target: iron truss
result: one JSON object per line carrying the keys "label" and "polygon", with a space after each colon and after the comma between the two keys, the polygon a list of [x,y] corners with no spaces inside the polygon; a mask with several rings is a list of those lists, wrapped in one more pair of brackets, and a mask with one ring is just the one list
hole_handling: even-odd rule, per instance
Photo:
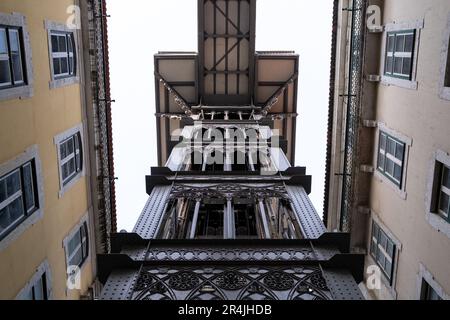
{"label": "iron truss", "polygon": [[242,198],[260,200],[271,198],[280,198],[290,202],[290,199],[283,183],[268,184],[247,184],[225,183],[206,185],[192,185],[175,183],[173,187],[169,198],[172,200],[182,198],[196,201],[203,199],[221,199],[225,200],[227,199]]}

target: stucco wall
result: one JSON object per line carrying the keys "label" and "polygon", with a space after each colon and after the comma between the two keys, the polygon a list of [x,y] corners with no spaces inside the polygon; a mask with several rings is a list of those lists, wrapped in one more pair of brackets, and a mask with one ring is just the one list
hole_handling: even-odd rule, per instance
{"label": "stucco wall", "polygon": [[[0,163],[5,162],[19,154],[32,145],[38,145],[42,166],[45,203],[43,219],[36,223],[0,252],[0,298],[14,298],[33,275],[37,267],[47,258],[51,271],[53,297],[57,299],[78,298],[80,291],[66,292],[66,259],[62,241],[89,209],[88,197],[87,178],[82,176],[60,199],[58,194],[60,189],[57,152],[53,137],[83,122],[83,112],[80,88],[80,83],[50,90],[49,82],[51,81],[47,32],[44,25],[44,20],[65,23],[69,16],[66,9],[77,1],[71,0],[41,0],[37,1],[33,0],[1,0],[0,5],[0,12],[7,13],[18,12],[26,17],[32,50],[32,62],[34,74],[34,96],[28,99],[14,99],[0,102]],[[86,262],[82,270],[82,292],[92,283],[92,254],[90,260]],[[78,65],[78,73],[82,70]],[[83,166],[87,167],[86,159]]]}
{"label": "stucco wall", "polygon": [[[450,151],[450,102],[440,98],[441,52],[450,12],[450,2],[446,0],[423,0],[419,1],[401,0],[386,0],[383,10],[383,24],[424,20],[424,27],[420,33],[416,80],[418,84],[418,90],[407,89],[394,86],[379,85],[376,106],[377,121],[383,122],[390,128],[412,139],[408,160],[406,175],[406,199],[404,199],[388,185],[386,181],[375,176],[372,180],[371,207],[374,213],[378,214],[379,218],[399,240],[402,244],[402,250],[399,254],[397,280],[394,286],[398,299],[417,299],[417,279],[421,262],[428,269],[447,294],[450,292],[450,239],[444,234],[437,231],[426,220],[427,209],[426,205],[427,187],[429,180],[430,164],[437,150]],[[378,296],[386,299],[389,295],[382,294]]]}

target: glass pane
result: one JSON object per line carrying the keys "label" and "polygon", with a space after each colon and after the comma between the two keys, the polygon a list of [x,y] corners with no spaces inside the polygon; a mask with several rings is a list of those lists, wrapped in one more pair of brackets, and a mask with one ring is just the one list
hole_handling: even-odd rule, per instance
{"label": "glass pane", "polygon": [[394,173],[393,177],[398,181],[401,181],[402,173],[402,169],[399,165],[395,164],[394,167]]}
{"label": "glass pane", "polygon": [[60,156],[62,160],[66,158],[67,156],[66,148],[64,143],[63,142],[60,146]]}
{"label": "glass pane", "polygon": [[9,32],[10,48],[11,52],[16,52],[16,53],[20,52],[20,42],[18,30],[9,30]]}
{"label": "glass pane", "polygon": [[70,138],[66,143],[67,150],[68,154],[69,155],[74,153],[74,139],[72,138]]}
{"label": "glass pane", "polygon": [[387,245],[387,239],[388,241],[387,237],[383,231],[380,231],[379,244],[379,245],[385,249],[386,249]]}
{"label": "glass pane", "polygon": [[444,166],[443,178],[443,182],[442,185],[449,189],[450,189],[450,169],[448,167]]}
{"label": "glass pane", "polygon": [[14,223],[17,220],[23,216],[24,216],[23,203],[22,197],[20,197],[18,198],[8,206],[9,210],[10,218],[11,219],[10,223]]}
{"label": "glass pane", "polygon": [[69,175],[68,167],[68,163],[67,163],[63,165],[61,171],[62,169],[62,179],[65,180]]}
{"label": "glass pane", "polygon": [[387,57],[386,64],[386,68],[385,72],[387,73],[391,73],[393,72],[392,67],[393,69],[393,57]]}
{"label": "glass pane", "polygon": [[398,160],[403,161],[404,155],[404,145],[400,144],[398,144],[397,143],[396,148],[395,156]]}
{"label": "glass pane", "polygon": [[392,177],[394,173],[394,162],[389,159],[386,159],[386,163],[385,172],[390,174]]}
{"label": "glass pane", "polygon": [[380,153],[379,155],[378,168],[382,170],[384,170],[385,166],[384,168],[385,164],[385,157],[384,155]]}
{"label": "glass pane", "polygon": [[378,250],[377,255],[377,259],[376,259],[380,267],[382,267],[384,270],[385,264],[385,258],[381,251],[382,250]]}
{"label": "glass pane", "polygon": [[431,286],[427,284],[427,299],[425,300],[433,300],[438,301],[443,299],[437,294],[437,293]]}
{"label": "glass pane", "polygon": [[441,191],[440,202],[440,203],[439,207],[441,211],[448,214],[449,202],[449,196],[445,193]]}
{"label": "glass pane", "polygon": [[394,254],[394,245],[392,241],[390,240],[388,240],[387,245],[386,251],[389,257],[392,259]]}
{"label": "glass pane", "polygon": [[0,28],[0,54],[7,54],[8,52],[7,39],[6,35],[6,31],[4,28]]}
{"label": "glass pane", "polygon": [[398,52],[403,52],[404,50],[405,40],[405,36],[403,35],[400,35],[396,36],[396,44],[395,51]]}
{"label": "glass pane", "polygon": [[80,246],[77,251],[76,251],[74,255],[69,262],[69,266],[80,266],[82,261],[82,251]]}
{"label": "glass pane", "polygon": [[10,71],[9,60],[0,60],[0,85],[5,84],[11,84],[11,76]]}
{"label": "glass pane", "polygon": [[68,73],[68,58],[60,58],[61,72],[61,74],[65,74]]}
{"label": "glass pane", "polygon": [[75,160],[73,157],[68,163],[68,167],[69,175],[71,175],[76,172],[75,168],[76,168]]}
{"label": "glass pane", "polygon": [[373,227],[373,237],[377,239],[378,241],[379,237],[379,229],[378,224],[377,226],[374,222]]}
{"label": "glass pane", "polygon": [[414,36],[415,35],[407,35],[406,38],[405,48],[405,52],[413,52]]}
{"label": "glass pane", "polygon": [[54,35],[53,36],[52,34],[51,39],[52,52],[58,52],[59,48],[58,47],[58,36]]}
{"label": "glass pane", "polygon": [[393,52],[394,50],[394,38],[396,38],[392,35],[390,36],[388,36],[388,42],[387,49],[388,47],[388,52]]}
{"label": "glass pane", "polygon": [[387,152],[392,155],[395,155],[395,151],[396,145],[395,141],[390,138],[388,138],[387,145]]}
{"label": "glass pane", "polygon": [[18,192],[21,188],[20,177],[20,171],[16,171],[8,176],[6,179],[7,193],[8,198]]}
{"label": "glass pane", "polygon": [[392,274],[392,263],[390,262],[386,259],[385,262],[385,269],[386,275],[388,276],[389,280]]}
{"label": "glass pane", "polygon": [[72,35],[69,35],[67,36],[68,40],[68,52],[73,52],[73,42]]}
{"label": "glass pane", "polygon": [[76,233],[70,241],[69,240],[68,247],[68,255],[71,256],[72,254],[80,243],[81,243],[81,239],[80,234],[81,233],[77,232]]}
{"label": "glass pane", "polygon": [[75,58],[71,57],[69,59],[69,69],[70,67],[69,72],[70,74],[74,74],[74,59]]}
{"label": "glass pane", "polygon": [[24,80],[23,75],[22,65],[21,61],[21,57],[19,53],[13,53],[11,57],[12,65],[13,69],[14,81],[19,83],[23,81]]}
{"label": "glass pane", "polygon": [[2,179],[4,180],[0,180],[0,203],[4,201],[7,197],[6,184],[6,179]]}
{"label": "glass pane", "polygon": [[57,51],[62,52],[67,52],[67,45],[66,41],[67,41],[65,36],[61,35],[63,36],[58,36],[58,44],[59,50]]}
{"label": "glass pane", "polygon": [[43,278],[41,277],[34,286],[34,300],[44,300],[45,294],[44,296],[44,291]]}
{"label": "glass pane", "polygon": [[411,75],[412,67],[412,59],[410,58],[403,58],[403,63],[402,74],[410,76]]}
{"label": "glass pane", "polygon": [[10,223],[8,207],[4,208],[5,209],[0,210],[0,233],[1,233],[6,229],[9,227]]}
{"label": "glass pane", "polygon": [[32,168],[31,164],[27,164],[27,165],[23,167],[23,171],[24,187],[23,189],[25,198],[25,201],[27,212],[35,207],[35,203],[33,185],[33,175]]}
{"label": "glass pane", "polygon": [[53,58],[53,69],[54,75],[57,75],[61,73],[60,62],[59,63],[59,58]]}
{"label": "glass pane", "polygon": [[371,243],[370,251],[372,256],[376,256],[376,247],[377,247],[376,243],[372,240]]}
{"label": "glass pane", "polygon": [[386,150],[386,136],[383,134],[381,134],[380,137],[380,149],[382,150]]}
{"label": "glass pane", "polygon": [[394,63],[394,73],[399,74],[403,73],[402,72],[402,65],[403,63],[402,58],[396,57],[395,56]]}

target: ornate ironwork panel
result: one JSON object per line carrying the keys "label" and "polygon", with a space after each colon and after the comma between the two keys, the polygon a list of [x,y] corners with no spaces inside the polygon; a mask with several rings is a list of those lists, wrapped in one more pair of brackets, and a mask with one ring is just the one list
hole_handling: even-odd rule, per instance
{"label": "ornate ironwork panel", "polygon": [[333,299],[319,266],[283,267],[240,267],[208,266],[178,267],[169,266],[167,267],[146,267],[142,269],[132,295],[132,299],[137,300],[326,300]]}
{"label": "ornate ironwork panel", "polygon": [[174,186],[170,195],[170,199],[177,199],[182,198],[194,200],[213,198],[222,199],[239,198],[256,199],[279,198],[290,200],[283,183],[267,184],[247,184],[225,183],[206,185],[207,184],[200,185],[202,184],[195,185],[176,183]]}

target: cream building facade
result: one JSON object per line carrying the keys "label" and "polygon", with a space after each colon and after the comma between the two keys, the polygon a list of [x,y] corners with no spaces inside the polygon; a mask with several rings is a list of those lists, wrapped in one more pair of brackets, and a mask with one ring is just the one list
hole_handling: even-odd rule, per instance
{"label": "cream building facade", "polygon": [[[450,2],[443,0],[410,1],[406,0],[362,1],[335,0],[335,9],[331,87],[327,183],[325,211],[329,230],[351,231],[353,251],[366,253],[366,277],[365,290],[367,298],[384,299],[450,299],[450,221],[449,216],[450,174],[450,50]],[[381,286],[377,288],[373,273],[376,265],[380,271]]]}
{"label": "cream building facade", "polygon": [[112,152],[110,140],[101,136],[108,134],[107,126],[108,117],[101,117],[101,110],[107,108],[109,96],[100,86],[106,83],[107,68],[96,61],[105,61],[104,48],[104,3],[99,1],[49,0],[39,1],[39,5],[33,0],[5,0],[0,3],[0,281],[0,299],[75,299],[92,297],[95,293],[96,281],[96,253],[108,251],[107,235],[102,230],[113,231],[113,185],[109,163]]}

